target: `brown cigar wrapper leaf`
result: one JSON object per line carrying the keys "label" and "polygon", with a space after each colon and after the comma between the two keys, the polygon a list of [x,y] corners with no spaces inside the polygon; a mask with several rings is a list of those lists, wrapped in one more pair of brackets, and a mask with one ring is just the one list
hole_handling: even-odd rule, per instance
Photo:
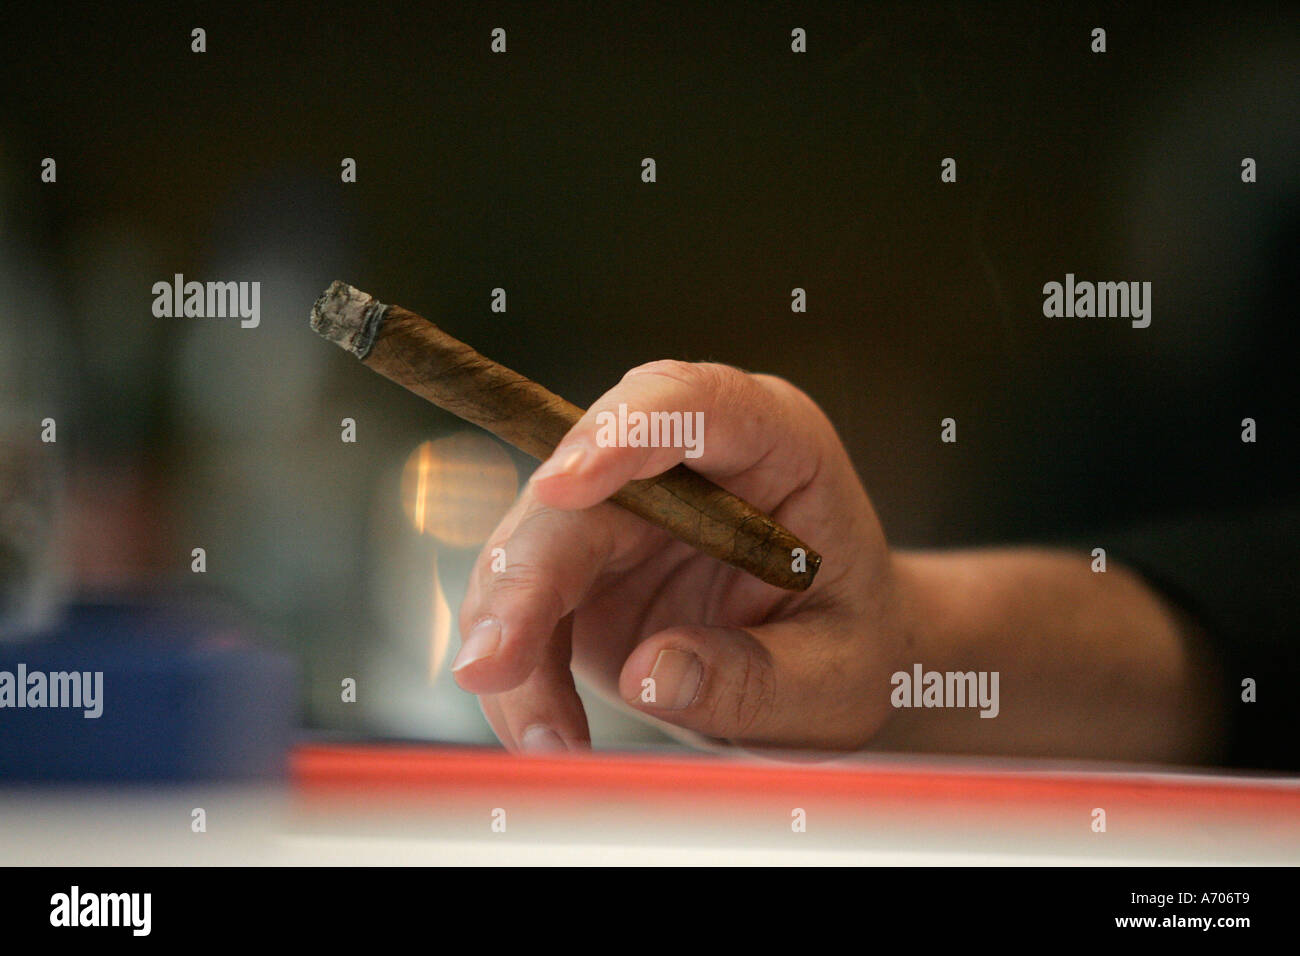
{"label": "brown cigar wrapper leaf", "polygon": [[[489,359],[442,331],[432,322],[399,306],[387,306],[337,280],[318,300],[312,312],[312,326],[320,334],[356,355],[365,365],[434,404],[485,429],[539,460],[546,460],[583,413],[581,409],[534,382]],[[765,513],[680,464],[658,476],[630,482],[609,499],[701,551],[783,589],[801,591],[809,588],[820,566],[821,557]],[[806,571],[793,571],[795,549],[803,549]]]}

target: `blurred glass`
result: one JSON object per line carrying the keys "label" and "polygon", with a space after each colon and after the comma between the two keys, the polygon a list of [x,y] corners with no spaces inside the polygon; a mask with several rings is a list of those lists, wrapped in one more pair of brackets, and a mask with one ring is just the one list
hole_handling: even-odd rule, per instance
{"label": "blurred glass", "polygon": [[23,419],[0,412],[0,640],[22,639],[49,626],[54,620],[64,591],[58,543],[60,472],[55,444],[42,441],[40,418]]}

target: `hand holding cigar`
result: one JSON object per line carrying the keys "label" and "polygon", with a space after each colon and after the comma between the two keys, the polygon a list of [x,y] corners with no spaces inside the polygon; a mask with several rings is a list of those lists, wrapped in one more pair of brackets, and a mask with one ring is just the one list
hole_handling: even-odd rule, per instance
{"label": "hand holding cigar", "polygon": [[[590,737],[574,674],[602,694],[680,734],[754,747],[1061,754],[1154,760],[1187,759],[1204,735],[1187,706],[1206,699],[1202,674],[1181,657],[1190,624],[1137,576],[1117,566],[1096,575],[1085,556],[1030,548],[943,552],[890,552],[869,499],[833,427],[811,398],[786,381],[721,365],[661,361],[633,369],[585,413],[530,381],[490,361],[420,317],[335,282],[313,309],[312,326],[378,372],[545,460],[484,546],[460,609],[462,647],[452,667],[459,686],[478,695],[493,730],[511,750],[535,752],[585,750]],[[622,408],[700,411],[709,437],[687,470],[680,447],[612,447],[599,441],[601,415]],[[896,683],[921,670],[954,674],[998,672],[1014,700],[1005,707],[916,709]],[[791,528],[828,550],[817,587],[807,588],[820,562],[810,548],[803,576],[788,560],[801,543]],[[1137,693],[1155,715],[1147,728],[1128,719]],[[490,554],[500,547],[507,569],[494,572]]]}
{"label": "hand holding cigar", "polygon": [[[335,282],[312,309],[313,328],[395,382],[545,460],[483,548],[460,611],[463,646],[452,667],[459,685],[477,694],[496,733],[513,750],[573,750],[588,747],[588,725],[573,682],[577,671],[604,694],[678,727],[714,738],[836,748],[860,745],[884,715],[869,702],[850,723],[827,719],[810,734],[806,722],[822,707],[841,710],[840,700],[858,697],[865,666],[879,661],[856,653],[865,634],[856,624],[885,603],[883,536],[833,428],[807,396],[785,381],[720,365],[657,361],[633,370],[586,413],[516,373],[497,365],[414,313]],[[681,447],[603,447],[597,440],[597,417],[622,405],[633,409],[702,411],[709,439],[687,469]],[[839,545],[818,586],[809,589],[822,558],[790,530]],[[490,554],[498,547],[506,554],[507,570],[493,572]]]}

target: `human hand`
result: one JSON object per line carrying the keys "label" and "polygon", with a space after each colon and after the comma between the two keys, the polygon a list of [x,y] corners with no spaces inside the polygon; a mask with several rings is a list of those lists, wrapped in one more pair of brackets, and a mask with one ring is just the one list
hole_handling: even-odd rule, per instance
{"label": "human hand", "polygon": [[[513,751],[580,750],[589,746],[588,724],[573,681],[575,672],[603,695],[674,727],[748,747],[854,749],[869,741],[888,717],[888,682],[905,645],[889,551],[870,502],[829,420],[808,396],[782,379],[720,365],[662,361],[635,368],[588,410],[537,472],[483,548],[459,614],[463,646],[452,668],[460,687],[479,695],[485,715],[504,744]],[[819,577],[805,593],[784,592],[703,554],[605,500],[629,480],[652,477],[684,461],[682,448],[599,447],[597,414],[616,410],[622,402],[631,410],[704,412],[703,454],[688,465],[768,513],[824,555]],[[505,553],[505,570],[491,570],[497,547]]]}

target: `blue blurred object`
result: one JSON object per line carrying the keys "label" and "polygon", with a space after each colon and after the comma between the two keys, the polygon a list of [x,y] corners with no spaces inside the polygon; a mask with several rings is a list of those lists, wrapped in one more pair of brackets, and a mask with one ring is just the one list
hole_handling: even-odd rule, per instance
{"label": "blue blurred object", "polygon": [[283,775],[297,717],[297,670],[290,656],[256,646],[253,633],[225,608],[199,600],[143,603],[80,603],[68,607],[59,630],[29,640],[0,642],[0,678],[14,687],[20,663],[28,673],[102,672],[102,715],[88,719],[84,707],[15,707],[10,699],[0,709],[0,781],[174,781],[267,779]]}

